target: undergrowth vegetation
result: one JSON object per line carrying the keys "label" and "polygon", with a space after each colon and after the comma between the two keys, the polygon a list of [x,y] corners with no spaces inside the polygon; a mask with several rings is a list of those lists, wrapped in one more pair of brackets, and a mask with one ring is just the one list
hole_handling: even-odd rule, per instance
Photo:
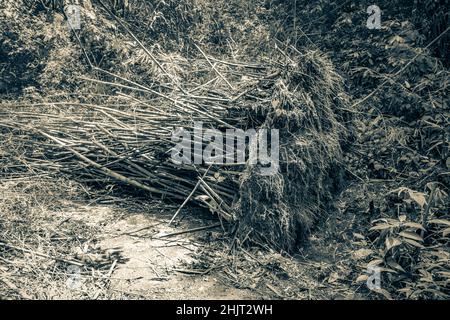
{"label": "undergrowth vegetation", "polygon": [[[173,94],[185,83],[196,92],[236,102],[228,87],[245,92],[246,117],[260,126],[280,125],[287,134],[283,140],[284,177],[277,176],[271,180],[260,181],[248,170],[240,181],[242,193],[237,204],[243,210],[247,228],[243,234],[256,234],[256,242],[266,237],[291,252],[299,223],[307,234],[318,217],[334,211],[332,237],[343,245],[345,254],[352,258],[342,262],[343,276],[361,292],[372,298],[405,299],[450,299],[450,156],[449,152],[450,122],[450,42],[448,0],[375,1],[382,11],[380,30],[369,30],[366,25],[368,7],[373,1],[314,1],[302,0],[212,1],[200,0],[130,1],[128,6],[113,7],[112,1],[82,1],[84,26],[77,35],[68,30],[62,6],[42,5],[45,1],[20,1],[4,0],[0,5],[0,92],[3,101],[19,101],[29,106],[37,102],[99,102],[99,97],[107,96],[106,101],[112,104],[118,99],[144,99],[143,95],[130,96],[130,92],[100,83],[93,84],[88,80],[100,74],[94,67],[114,72],[117,76],[108,75],[104,81],[112,81],[120,77]],[[0,143],[0,172],[39,172],[51,157],[32,148],[20,149],[27,134],[22,132],[17,141],[5,124]],[[276,81],[259,81],[257,72],[239,73],[239,62],[259,63],[284,72]],[[383,287],[370,292],[365,284],[373,267],[381,272]],[[27,167],[28,160],[43,155],[41,166]],[[124,26],[145,44],[145,48],[124,31]],[[111,18],[108,11],[121,17],[124,25]],[[245,210],[252,210],[256,215],[245,216]],[[221,72],[234,81],[226,83]],[[344,191],[340,193],[343,181],[348,182]],[[187,100],[185,95],[179,94],[176,99]],[[79,124],[86,120],[80,112]],[[72,139],[81,125],[70,134]],[[71,114],[71,108],[60,112]],[[284,221],[275,227],[274,221]],[[226,65],[233,60],[237,65]]]}
{"label": "undergrowth vegetation", "polygon": [[[279,36],[298,45],[313,45],[327,52],[346,80],[349,91],[354,99],[357,141],[346,157],[347,170],[353,182],[342,198],[342,212],[358,214],[343,239],[353,239],[353,250],[359,253],[354,261],[361,271],[353,273],[358,282],[365,283],[369,275],[364,274],[369,267],[380,267],[383,281],[379,293],[386,298],[427,298],[448,299],[450,293],[449,244],[448,226],[450,221],[449,203],[450,171],[449,145],[450,123],[449,50],[449,1],[376,1],[382,12],[380,30],[371,30],[366,27],[368,1],[300,1],[291,2],[278,1],[278,8],[284,8],[285,32],[280,32]],[[345,214],[341,219],[349,219]]]}

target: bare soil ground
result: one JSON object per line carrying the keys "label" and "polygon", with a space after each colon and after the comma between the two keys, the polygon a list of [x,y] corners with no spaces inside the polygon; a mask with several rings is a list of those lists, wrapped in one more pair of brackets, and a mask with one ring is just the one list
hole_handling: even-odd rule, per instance
{"label": "bare soil ground", "polygon": [[0,183],[0,225],[3,239],[8,238],[8,245],[0,245],[0,297],[28,299],[40,298],[51,299],[267,299],[317,299],[326,298],[337,299],[362,298],[354,293],[355,289],[339,280],[336,253],[339,248],[321,244],[319,233],[311,238],[316,244],[308,247],[296,257],[286,257],[276,253],[252,249],[230,252],[226,241],[222,243],[216,239],[227,239],[221,228],[207,229],[196,232],[180,233],[192,229],[216,224],[217,220],[207,214],[189,209],[181,213],[187,215],[179,224],[168,226],[170,219],[177,207],[158,202],[124,198],[103,195],[91,201],[82,197],[75,191],[63,193],[61,188],[74,188],[60,182],[24,180],[20,179]]}
{"label": "bare soil ground", "polygon": [[110,290],[148,299],[187,299],[195,297],[201,299],[249,299],[259,297],[249,290],[238,289],[222,284],[214,276],[204,275],[197,275],[186,266],[194,261],[193,253],[203,244],[193,235],[184,235],[163,238],[159,237],[180,232],[180,229],[186,229],[195,223],[186,222],[176,227],[168,226],[169,218],[156,217],[154,212],[148,212],[126,213],[121,216],[117,209],[110,206],[96,206],[82,208],[73,215],[83,221],[89,221],[89,217],[94,214],[105,223],[104,233],[101,235],[100,246],[105,249],[120,248],[124,263],[118,264],[111,277]]}

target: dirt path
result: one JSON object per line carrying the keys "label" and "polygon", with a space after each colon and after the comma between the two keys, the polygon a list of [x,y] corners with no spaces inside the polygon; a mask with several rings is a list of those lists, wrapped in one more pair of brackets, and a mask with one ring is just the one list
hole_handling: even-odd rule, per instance
{"label": "dirt path", "polygon": [[90,203],[85,199],[75,200],[80,191],[61,196],[61,189],[70,190],[71,185],[56,186],[54,181],[18,182],[0,183],[0,242],[14,247],[0,247],[0,298],[37,299],[262,299],[278,298],[299,299],[347,299],[358,298],[350,284],[354,276],[346,264],[343,256],[339,256],[338,243],[331,243],[320,230],[311,237],[310,246],[298,253],[298,257],[283,256],[275,252],[251,248],[229,251],[227,236],[218,228],[193,233],[173,234],[217,223],[208,213],[185,211],[186,218],[176,225],[169,226],[168,222],[177,208],[164,203],[100,196]]}
{"label": "dirt path", "polygon": [[95,226],[102,226],[103,231],[99,238],[99,246],[104,250],[120,250],[121,257],[123,262],[116,265],[111,275],[110,290],[136,298],[159,299],[256,299],[261,297],[249,290],[238,289],[222,284],[214,276],[195,274],[189,268],[189,264],[194,262],[193,254],[201,245],[196,239],[196,234],[185,234],[166,237],[169,235],[191,227],[193,223],[186,222],[176,227],[168,226],[169,217],[157,218],[151,214],[141,212],[131,214],[127,213],[120,215],[110,206],[82,206],[73,211],[63,212],[63,220],[68,218],[85,224]]}

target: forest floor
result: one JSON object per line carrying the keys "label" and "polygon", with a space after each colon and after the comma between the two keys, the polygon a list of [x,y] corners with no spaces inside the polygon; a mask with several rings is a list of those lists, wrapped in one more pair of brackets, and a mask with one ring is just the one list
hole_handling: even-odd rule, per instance
{"label": "forest floor", "polygon": [[[147,2],[133,8],[124,19],[133,33],[133,37],[94,0],[94,8],[84,8],[84,24],[77,37],[68,29],[63,11],[35,5],[35,11],[26,10],[21,0],[4,0],[0,7],[0,41],[0,112],[4,112],[0,125],[0,299],[405,299],[450,299],[450,77],[448,53],[450,30],[443,0],[424,5],[424,1],[377,1],[382,10],[382,29],[367,29],[369,2],[359,1],[183,1],[163,0],[158,12]],[[93,190],[92,181],[82,184],[68,178],[74,169],[86,169],[85,164],[64,168],[47,158],[54,155],[53,142],[46,143],[25,128],[32,123],[48,129],[46,108],[15,110],[21,104],[31,107],[36,103],[57,103],[50,110],[76,115],[79,109],[71,101],[118,105],[132,97],[128,91],[85,80],[99,76],[90,63],[142,84],[164,84],[185,83],[200,88],[211,82],[229,91],[223,76],[198,49],[197,44],[218,61],[253,62],[273,62],[274,52],[289,57],[283,50],[321,52],[328,57],[330,74],[339,74],[345,82],[345,94],[349,96],[351,118],[348,122],[353,137],[343,149],[344,157],[338,164],[345,172],[343,190],[336,191],[330,204],[332,211],[325,210],[306,241],[291,255],[265,247],[236,244],[233,233],[220,226],[218,217],[194,207],[185,207],[174,225],[168,223],[181,204],[156,200],[108,180]],[[375,293],[367,288],[368,271],[372,266],[380,269],[382,289]],[[225,63],[221,68],[240,83],[248,80]],[[150,50],[150,54],[135,44],[134,33]],[[174,77],[168,81],[160,66],[161,61]],[[25,117],[18,129],[14,123],[21,113]],[[146,99],[159,106],[153,95],[141,95]],[[277,105],[277,98],[266,105]],[[36,146],[44,145],[44,152]]]}
{"label": "forest floor", "polygon": [[[224,235],[220,227],[191,232],[190,230],[214,225],[214,219],[188,209],[182,213],[188,216],[176,225],[169,226],[170,219],[177,207],[161,203],[150,203],[133,199],[100,196],[93,201],[77,196],[47,192],[44,200],[42,190],[32,178],[0,182],[1,195],[0,200],[0,223],[3,227],[2,232],[15,247],[8,247],[0,261],[0,298],[49,299],[188,299],[193,298],[206,299],[360,299],[366,295],[355,294],[357,287],[351,285],[352,279],[339,278],[338,273],[344,260],[342,247],[329,245],[321,238],[324,230],[318,230],[311,238],[311,244],[297,256],[290,257],[271,252],[257,250],[245,251],[249,258],[258,262],[248,269],[248,261],[238,253],[230,255],[225,244],[212,244],[209,240]],[[204,267],[210,255],[221,256],[216,265]],[[57,189],[61,181],[42,184]],[[15,199],[21,199],[20,205]]]}

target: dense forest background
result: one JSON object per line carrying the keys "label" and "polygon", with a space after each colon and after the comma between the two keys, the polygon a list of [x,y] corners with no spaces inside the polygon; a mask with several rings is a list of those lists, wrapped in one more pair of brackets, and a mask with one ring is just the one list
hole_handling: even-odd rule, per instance
{"label": "dense forest background", "polygon": [[[74,92],[93,95],[93,85],[79,78],[97,73],[92,66],[111,71],[133,81],[152,83],[165,77],[145,51],[130,36],[130,32],[145,45],[173,76],[174,84],[187,78],[183,68],[190,63],[183,57],[203,59],[205,53],[198,50],[198,43],[210,55],[223,60],[231,59],[237,63],[266,63],[289,58],[290,53],[309,51],[320,53],[319,65],[342,78],[343,88],[336,89],[348,103],[341,118],[350,132],[342,146],[343,156],[339,164],[344,169],[333,198],[333,213],[319,222],[312,230],[327,235],[318,242],[313,239],[309,245],[326,247],[329,240],[335,245],[340,258],[324,277],[329,283],[342,282],[369,298],[417,299],[421,298],[448,299],[450,292],[450,204],[449,200],[450,176],[449,138],[450,134],[450,63],[449,0],[378,1],[240,0],[93,1],[77,1],[82,8],[83,28],[74,34],[67,27],[63,8],[67,1],[20,1],[4,0],[0,6],[0,97],[3,104],[49,102],[55,97],[68,97]],[[13,171],[26,172],[19,160],[18,144],[5,137],[0,143],[0,173],[9,174]],[[374,292],[362,285],[368,278],[367,267],[381,267],[384,288]],[[381,9],[381,29],[367,28],[367,7],[375,5]],[[97,85],[95,94],[105,94],[105,90]],[[2,134],[6,137],[9,131],[3,128]]]}

